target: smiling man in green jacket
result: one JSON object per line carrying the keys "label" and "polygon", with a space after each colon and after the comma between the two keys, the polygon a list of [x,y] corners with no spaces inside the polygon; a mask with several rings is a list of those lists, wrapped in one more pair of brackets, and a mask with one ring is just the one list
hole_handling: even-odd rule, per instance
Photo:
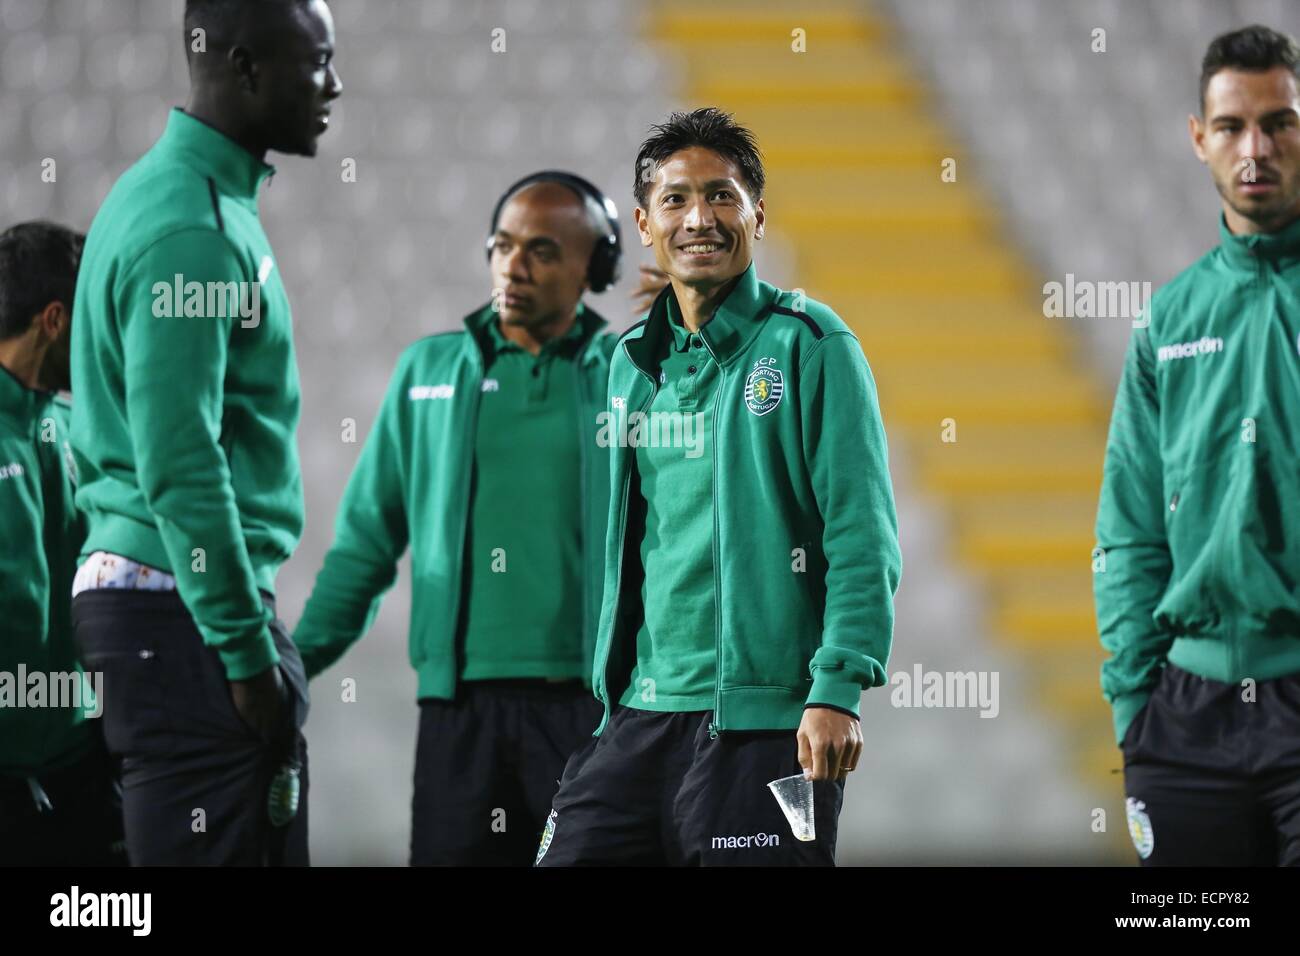
{"label": "smiling man in green jacket", "polygon": [[1152,297],[1147,324],[1132,333],[1113,412],[1098,517],[1094,589],[1101,642],[1112,656],[1102,666],[1102,688],[1113,709],[1115,735],[1123,751],[1129,828],[1142,865],[1300,865],[1300,422],[1300,51],[1293,39],[1263,27],[1251,27],[1214,39],[1203,60],[1200,115],[1188,118],[1194,151],[1209,168],[1222,199],[1220,244]]}
{"label": "smiling man in green jacket", "polygon": [[[845,775],[856,767],[863,745],[858,716],[862,691],[884,684],[901,566],[885,436],[870,370],[855,335],[828,307],[758,280],[751,249],[764,232],[763,169],[753,136],[726,114],[711,108],[674,114],[643,143],[635,165],[638,233],[670,280],[645,319],[621,339],[611,363],[608,404],[602,413],[603,443],[611,448],[611,498],[603,603],[592,683],[606,713],[595,736],[567,765],[538,854],[539,865],[615,864],[756,865],[832,864]],[[802,772],[812,780],[815,840],[796,841],[766,783]]]}
{"label": "smiling man in green jacket", "polygon": [[466,316],[464,330],[425,337],[404,351],[338,510],[333,543],[294,636],[310,677],[332,664],[365,632],[409,544],[413,579],[409,642],[420,706],[410,858],[412,865],[530,865],[564,761],[596,727],[600,713],[584,681],[590,674],[600,595],[608,499],[608,451],[597,446],[596,416],[603,405],[613,336],[602,318],[582,302],[584,290],[602,291],[616,280],[621,250],[615,208],[592,184],[570,173],[547,171],[526,177],[506,190],[492,215],[488,257],[494,287],[492,302]]}

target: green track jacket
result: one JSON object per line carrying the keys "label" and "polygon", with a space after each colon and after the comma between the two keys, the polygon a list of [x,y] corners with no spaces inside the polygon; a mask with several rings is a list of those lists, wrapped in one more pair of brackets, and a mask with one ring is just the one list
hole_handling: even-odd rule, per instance
{"label": "green track jacket", "polygon": [[[465,330],[428,336],[408,347],[399,360],[378,415],[344,493],[335,522],[335,537],[294,635],[310,677],[330,666],[369,628],[383,595],[396,580],[396,563],[410,543],[412,547],[412,597],[408,654],[418,674],[418,696],[454,698],[458,674],[455,637],[462,594],[461,579],[477,419],[488,349],[488,324],[497,318],[489,305],[465,318]],[[605,451],[596,446],[597,414],[603,405],[610,357],[617,336],[602,331],[607,322],[587,307],[578,314],[587,340],[573,366],[578,379],[580,447],[585,455],[582,492],[583,542],[604,542],[609,476]],[[584,659],[591,660],[603,567],[603,548],[599,545],[584,549]]]}
{"label": "green track jacket", "polygon": [[[93,695],[82,694],[79,707],[54,707],[32,696],[34,673],[52,691],[56,680],[73,693],[68,681],[80,682],[82,692],[90,690],[90,683],[75,675],[81,671],[73,639],[70,617],[71,587],[84,531],[84,521],[73,505],[74,477],[67,435],[68,404],[53,393],[28,388],[0,366],[0,543],[0,735],[0,775],[33,776],[75,761],[93,746],[93,732],[85,717],[96,710]],[[26,706],[37,701],[46,706]]]}
{"label": "green track jacket", "polygon": [[[797,728],[806,704],[826,704],[857,715],[863,689],[885,684],[901,558],[885,436],[872,375],[856,337],[827,306],[760,281],[752,263],[700,333],[722,373],[713,410],[712,458],[717,667],[713,731]],[[624,334],[611,362],[609,389],[611,495],[604,595],[593,675],[594,687],[605,708],[600,734],[630,675],[640,614],[639,543],[627,534],[629,502],[635,476],[636,416],[649,408],[658,387],[657,357],[668,335],[666,297],[673,294],[670,286],[659,296],[646,319]]]}
{"label": "green track jacket", "polygon": [[1115,402],[1106,453],[1094,552],[1094,594],[1101,642],[1110,654],[1101,671],[1102,690],[1112,706],[1117,742],[1144,705],[1166,661],[1206,679],[1227,682],[1270,679],[1300,671],[1300,220],[1275,235],[1234,236],[1220,221],[1221,243],[1153,296],[1147,326],[1133,331]]}
{"label": "green track jacket", "polygon": [[218,649],[229,680],[248,678],[278,662],[260,589],[273,593],[276,571],[298,543],[303,521],[303,497],[295,434],[301,402],[288,299],[258,215],[257,191],[273,169],[216,130],[175,109],[159,142],[114,185],[88,232],[75,298],[71,356],[77,396],[72,415],[72,443],[81,479],[76,502],[89,520],[83,555],[102,549],[175,574],[180,595],[207,644]]}

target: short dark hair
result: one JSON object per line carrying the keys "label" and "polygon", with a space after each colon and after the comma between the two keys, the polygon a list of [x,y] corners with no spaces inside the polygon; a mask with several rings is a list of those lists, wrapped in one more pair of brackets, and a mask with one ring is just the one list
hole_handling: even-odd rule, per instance
{"label": "short dark hair", "polygon": [[244,40],[245,32],[254,25],[265,21],[268,13],[275,7],[286,9],[308,2],[305,0],[186,0],[183,20],[187,57],[193,58],[192,38],[194,29],[203,29],[205,34],[205,47],[210,51],[226,50]]}
{"label": "short dark hair", "polygon": [[1200,84],[1200,111],[1204,115],[1206,91],[1213,76],[1223,69],[1236,69],[1246,71],[1264,71],[1280,66],[1286,67],[1300,81],[1300,48],[1294,38],[1261,25],[1253,25],[1215,37],[1203,57]]}
{"label": "short dark hair", "polygon": [[752,199],[756,202],[762,198],[765,181],[762,159],[755,137],[749,129],[737,123],[732,115],[714,107],[705,107],[690,112],[682,111],[673,112],[665,122],[652,126],[649,135],[641,145],[636,160],[634,194],[639,206],[645,208],[654,174],[669,157],[680,150],[696,146],[712,150],[735,164]]}
{"label": "short dark hair", "polygon": [[41,220],[16,224],[0,234],[0,341],[25,334],[31,327],[33,318],[52,302],[59,301],[71,312],[78,270],[85,238],[82,234],[52,222]]}

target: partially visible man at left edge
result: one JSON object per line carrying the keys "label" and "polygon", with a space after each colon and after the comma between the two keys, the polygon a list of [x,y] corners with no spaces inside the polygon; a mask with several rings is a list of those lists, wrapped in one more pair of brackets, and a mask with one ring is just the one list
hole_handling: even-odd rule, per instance
{"label": "partially visible man at left edge", "polygon": [[88,669],[104,671],[104,733],[111,753],[121,758],[126,842],[132,864],[277,865],[306,864],[306,683],[299,655],[274,613],[275,576],[298,542],[303,522],[302,486],[295,437],[301,403],[288,299],[258,214],[258,189],[275,170],[264,161],[267,151],[313,156],[341,84],[332,62],[335,30],[325,0],[187,0],[184,22],[192,90],[186,108],[171,111],[163,137],[115,184],[88,233],[76,302],[71,368],[79,389],[72,420],[72,445],[81,480],[76,499],[89,524],[72,593],[75,635]]}
{"label": "partially visible man at left edge", "polygon": [[124,864],[120,791],[96,719],[100,712],[92,681],[83,674],[74,648],[70,616],[70,592],[76,556],[84,537],[84,522],[73,505],[74,481],[67,437],[68,402],[59,392],[70,387],[68,343],[75,283],[84,237],[52,222],[27,222],[0,232],[0,773],[0,866]]}

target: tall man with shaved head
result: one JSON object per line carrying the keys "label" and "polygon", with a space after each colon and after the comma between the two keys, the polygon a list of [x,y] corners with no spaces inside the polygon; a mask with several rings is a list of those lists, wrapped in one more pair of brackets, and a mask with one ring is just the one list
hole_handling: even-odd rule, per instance
{"label": "tall man with shaved head", "polygon": [[1300,49],[1294,39],[1260,25],[1219,36],[1210,44],[1202,64],[1199,114],[1188,117],[1192,149],[1209,170],[1221,199],[1218,245],[1155,294],[1146,325],[1133,330],[1114,406],[1095,531],[1101,553],[1093,584],[1101,642],[1112,656],[1102,665],[1101,682],[1124,759],[1129,830],[1142,865],[1300,865],[1300,504],[1300,137]]}
{"label": "tall man with shaved head", "polygon": [[608,450],[596,442],[613,342],[603,319],[581,301],[585,291],[601,292],[617,279],[620,251],[616,210],[593,185],[573,174],[546,170],[508,187],[492,216],[488,250],[493,299],[464,318],[464,329],[425,337],[404,351],[338,510],[334,541],[294,635],[310,677],[331,666],[368,627],[406,549],[410,548],[413,580],[408,642],[420,706],[410,857],[412,865],[530,865],[559,776],[570,753],[589,737],[600,717],[588,683],[600,604],[609,477]]}
{"label": "tall man with shaved head", "polygon": [[70,426],[80,480],[76,500],[89,525],[72,594],[75,632],[87,669],[104,672],[104,729],[109,748],[122,762],[127,847],[133,864],[306,864],[306,753],[299,729],[307,711],[306,685],[297,651],[273,612],[276,571],[293,551],[303,526],[303,499],[295,437],[300,401],[288,298],[258,214],[258,188],[275,170],[264,161],[268,151],[313,156],[341,84],[333,65],[333,20],[324,0],[188,0],[184,18],[192,90],[186,108],[172,110],[161,139],[116,183],[89,230],[76,297],[71,369],[79,388]]}

